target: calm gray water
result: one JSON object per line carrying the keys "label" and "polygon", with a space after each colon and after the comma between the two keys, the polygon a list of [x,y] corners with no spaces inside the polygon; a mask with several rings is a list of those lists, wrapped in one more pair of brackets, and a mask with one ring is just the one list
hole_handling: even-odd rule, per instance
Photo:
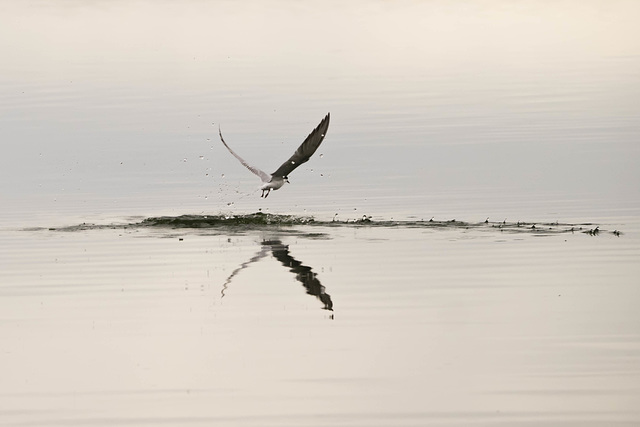
{"label": "calm gray water", "polygon": [[[298,2],[0,1],[0,249],[0,425],[382,425],[637,425],[640,421],[640,317],[636,307],[640,269],[640,67],[640,4],[632,1],[496,2]],[[285,160],[328,111],[332,115],[327,137],[314,157],[290,176],[291,183],[262,200],[256,179],[225,150],[216,135],[221,125],[228,143],[245,158],[270,173]],[[256,212],[316,218],[316,223],[243,225],[207,224],[203,216],[246,217]],[[138,226],[145,217],[198,215],[192,227]],[[366,216],[374,223],[349,224]]]}

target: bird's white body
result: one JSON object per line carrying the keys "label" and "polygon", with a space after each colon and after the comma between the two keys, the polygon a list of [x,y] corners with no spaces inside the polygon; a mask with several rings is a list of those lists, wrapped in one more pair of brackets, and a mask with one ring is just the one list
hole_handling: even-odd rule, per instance
{"label": "bird's white body", "polygon": [[242,165],[243,165],[262,180],[263,184],[260,188],[263,191],[261,197],[267,197],[271,190],[277,190],[285,184],[289,182],[287,175],[301,164],[309,160],[309,159],[317,149],[323,140],[327,131],[329,124],[330,115],[328,114],[321,122],[308,136],[305,140],[298,148],[295,153],[272,174],[268,174],[261,170],[249,164],[237,154],[227,145],[222,136],[221,130],[219,130],[220,137],[222,142],[231,154],[239,160]]}
{"label": "bird's white body", "polygon": [[259,188],[262,190],[277,190],[283,186],[288,181],[280,177],[273,177],[270,182],[268,182],[264,184]]}

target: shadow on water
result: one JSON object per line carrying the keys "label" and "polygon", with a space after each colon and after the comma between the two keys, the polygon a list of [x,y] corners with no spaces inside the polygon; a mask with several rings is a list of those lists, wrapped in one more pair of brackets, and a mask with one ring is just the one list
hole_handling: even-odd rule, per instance
{"label": "shadow on water", "polygon": [[244,269],[268,256],[270,254],[274,256],[280,263],[296,276],[296,280],[304,286],[307,294],[314,296],[323,303],[325,310],[333,311],[333,303],[329,294],[325,293],[325,288],[318,279],[311,267],[304,265],[290,254],[288,245],[283,244],[280,240],[263,240],[260,251],[233,271],[226,280],[221,291],[222,298],[225,297],[227,289],[236,276]]}

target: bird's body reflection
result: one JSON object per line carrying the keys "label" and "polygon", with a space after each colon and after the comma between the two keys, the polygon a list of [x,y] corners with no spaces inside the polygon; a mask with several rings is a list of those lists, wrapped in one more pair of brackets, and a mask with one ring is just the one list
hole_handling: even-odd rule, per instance
{"label": "bird's body reflection", "polygon": [[226,291],[236,275],[251,264],[256,262],[266,257],[270,253],[284,266],[296,275],[296,279],[304,286],[307,294],[312,295],[319,299],[324,305],[323,309],[333,311],[333,304],[330,295],[325,292],[325,288],[317,278],[311,267],[304,265],[290,255],[288,245],[283,244],[280,240],[264,240],[262,244],[261,250],[255,255],[247,261],[243,263],[230,274],[223,285],[221,293],[223,298]]}

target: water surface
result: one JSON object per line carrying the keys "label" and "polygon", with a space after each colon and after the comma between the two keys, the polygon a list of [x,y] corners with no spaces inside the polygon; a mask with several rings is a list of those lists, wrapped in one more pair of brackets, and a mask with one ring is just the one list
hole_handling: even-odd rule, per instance
{"label": "water surface", "polygon": [[[637,309],[640,248],[640,103],[640,5],[630,1],[538,2],[243,2],[0,2],[0,142],[0,386],[0,424],[15,426],[212,425],[262,426],[391,425],[541,425],[564,426],[637,425],[640,420],[640,320]],[[218,125],[235,151],[268,172],[286,159],[328,111],[333,123],[317,155],[290,176],[291,183],[262,200],[256,179],[232,158],[217,139]]]}

